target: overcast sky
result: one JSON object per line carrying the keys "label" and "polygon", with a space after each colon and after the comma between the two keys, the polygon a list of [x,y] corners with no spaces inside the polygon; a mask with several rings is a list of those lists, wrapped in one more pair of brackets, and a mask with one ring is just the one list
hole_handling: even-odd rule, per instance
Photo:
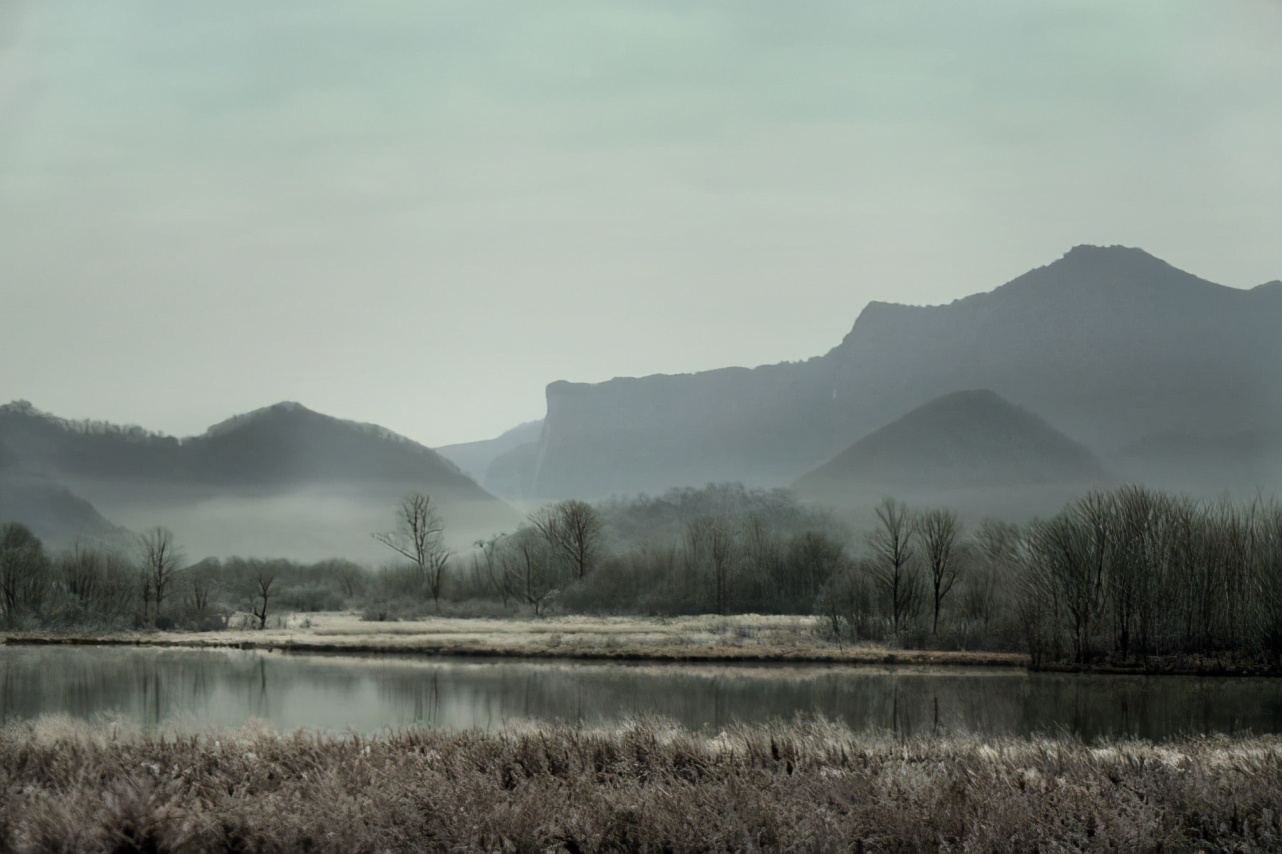
{"label": "overcast sky", "polygon": [[487,437],[542,414],[545,384],[805,359],[835,346],[870,299],[933,304],[992,288],[1083,243],[1136,245],[1206,279],[1245,288],[1282,275],[1282,4],[1272,0],[1180,2],[673,2],[348,2],[0,0],[0,400],[23,398],[62,416],[110,419],[186,436],[230,415],[287,398],[338,416],[376,422],[432,445]]}

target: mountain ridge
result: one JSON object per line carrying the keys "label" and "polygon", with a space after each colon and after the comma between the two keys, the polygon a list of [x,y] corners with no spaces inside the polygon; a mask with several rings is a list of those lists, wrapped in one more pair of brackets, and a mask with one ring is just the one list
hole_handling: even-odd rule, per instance
{"label": "mountain ridge", "polygon": [[683,374],[616,379],[593,384],[556,381],[546,386],[547,420],[529,478],[538,497],[592,497],[730,480],[766,487],[787,484],[864,435],[941,394],[968,388],[987,388],[1039,415],[1101,454],[1110,455],[1150,433],[1170,428],[1191,433],[1225,433],[1229,428],[1264,429],[1282,419],[1282,350],[1275,331],[1282,323],[1282,288],[1236,289],[1201,279],[1139,249],[1082,245],[993,289],[936,306],[913,306],[877,301],[867,304],[843,339],[826,353],[804,361]]}

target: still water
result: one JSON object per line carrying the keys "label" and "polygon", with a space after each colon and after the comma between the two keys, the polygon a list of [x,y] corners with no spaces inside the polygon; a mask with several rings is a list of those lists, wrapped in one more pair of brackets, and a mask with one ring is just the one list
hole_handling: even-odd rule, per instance
{"label": "still water", "polygon": [[1282,680],[1253,678],[1137,677],[1035,674],[1001,670],[752,665],[646,665],[286,655],[282,653],[102,647],[0,647],[0,721],[24,720],[52,714],[93,721],[112,720],[145,727],[236,727],[257,718],[282,731],[299,727],[367,732],[410,726],[493,729],[528,720],[608,724],[644,715],[659,715],[695,728],[821,715],[859,729],[884,729],[907,735],[959,731],[989,734],[1074,733],[1086,738],[1126,735],[1158,739],[1186,733],[1282,733]]}

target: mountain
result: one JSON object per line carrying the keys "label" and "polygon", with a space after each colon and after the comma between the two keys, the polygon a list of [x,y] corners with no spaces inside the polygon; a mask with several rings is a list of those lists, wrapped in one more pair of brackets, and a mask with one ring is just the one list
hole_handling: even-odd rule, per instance
{"label": "mountain", "polygon": [[796,482],[795,487],[802,494],[834,495],[853,490],[884,494],[913,490],[949,490],[1065,483],[1088,484],[1101,480],[1102,468],[1096,456],[1033,414],[987,390],[970,390],[947,394],[925,404],[863,438]]}
{"label": "mountain", "polygon": [[[594,385],[557,381],[547,387],[547,416],[537,453],[529,455],[527,476],[535,495],[592,497],[722,481],[768,486],[788,484],[861,438],[926,402],[955,391],[982,388],[1033,411],[1096,451],[1108,465],[1146,436],[1168,432],[1223,436],[1276,430],[1282,416],[1282,288],[1273,283],[1248,290],[1228,288],[1183,272],[1137,248],[1078,246],[1053,263],[1029,272],[993,290],[935,307],[869,303],[843,341],[826,354],[801,362],[669,376],[619,378]],[[1248,479],[1268,477],[1268,460],[1248,464]],[[1195,476],[1165,471],[1178,483]],[[1252,487],[1225,481],[1214,488]]]}
{"label": "mountain", "polygon": [[49,547],[68,545],[77,538],[94,539],[111,539],[124,536],[124,531],[99,514],[93,505],[72,493],[69,489],[48,477],[0,471],[0,523],[17,522],[27,527]]}
{"label": "mountain", "polygon": [[395,502],[408,491],[423,491],[437,500],[452,541],[460,545],[516,523],[516,514],[434,451],[378,426],[342,420],[311,411],[298,403],[281,403],[228,419],[198,436],[180,439],[100,422],[75,422],[45,414],[23,401],[0,407],[0,439],[26,471],[61,481],[118,521],[138,531],[161,523],[172,528],[191,554],[284,556],[305,559],[339,556],[369,559],[384,557],[368,534],[392,527]]}
{"label": "mountain", "polygon": [[542,419],[523,423],[506,431],[499,436],[491,439],[438,447],[435,452],[453,463],[462,471],[489,491],[504,498],[521,498],[519,490],[513,491],[502,472],[494,483],[489,482],[489,468],[495,460],[523,446],[532,445],[536,447],[542,431],[543,423]]}
{"label": "mountain", "polygon": [[531,441],[516,446],[494,458],[486,468],[484,483],[487,489],[506,499],[517,501],[538,501],[534,491],[533,476],[537,463],[540,445],[539,441]]}
{"label": "mountain", "polygon": [[24,470],[17,454],[0,441],[0,523],[17,522],[27,527],[48,546],[66,545],[78,537],[108,538],[124,534],[121,530],[99,514],[92,505],[49,477]]}

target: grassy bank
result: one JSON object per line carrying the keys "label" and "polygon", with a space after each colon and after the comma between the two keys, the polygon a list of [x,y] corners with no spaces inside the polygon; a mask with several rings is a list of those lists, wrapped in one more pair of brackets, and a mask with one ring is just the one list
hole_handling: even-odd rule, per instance
{"label": "grassy bank", "polygon": [[1076,741],[955,738],[907,741],[860,735],[828,723],[733,729],[714,736],[651,721],[611,731],[556,728],[489,734],[412,731],[372,739],[264,732],[160,738],[53,722],[9,726],[0,733],[0,850],[509,851],[709,850],[916,851],[927,850],[1278,851],[1282,843],[1282,738],[1198,739],[1161,744],[1133,742],[1089,746]]}
{"label": "grassy bank", "polygon": [[317,653],[383,653],[606,660],[670,661],[806,662],[999,666],[1025,667],[1028,658],[1019,654],[960,651],[901,650],[872,645],[839,645],[824,638],[816,617],[746,615],[664,618],[618,617],[564,617],[540,619],[496,618],[444,618],[391,622],[362,621],[356,614],[323,613],[290,617],[281,628],[203,632],[116,632],[101,634],[12,633],[5,638],[10,643],[146,644],[185,647],[231,647]]}

